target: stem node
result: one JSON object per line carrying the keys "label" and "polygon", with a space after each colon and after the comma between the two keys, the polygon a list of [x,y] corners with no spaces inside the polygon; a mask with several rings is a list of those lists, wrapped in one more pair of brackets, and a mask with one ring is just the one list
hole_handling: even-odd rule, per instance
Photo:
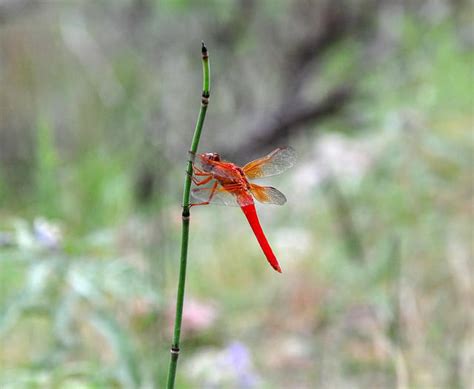
{"label": "stem node", "polygon": [[208,91],[203,91],[202,96],[202,97],[201,101],[203,106],[207,106],[209,102],[210,94]]}

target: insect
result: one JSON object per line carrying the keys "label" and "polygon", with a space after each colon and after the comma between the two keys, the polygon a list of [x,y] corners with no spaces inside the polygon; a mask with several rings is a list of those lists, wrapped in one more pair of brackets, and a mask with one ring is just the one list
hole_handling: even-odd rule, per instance
{"label": "insect", "polygon": [[286,197],[278,190],[269,186],[263,186],[249,182],[252,180],[276,175],[281,173],[294,165],[296,161],[296,153],[292,148],[286,147],[276,149],[269,154],[240,167],[233,163],[222,160],[218,153],[208,153],[198,154],[193,167],[193,174],[192,179],[195,186],[192,191],[193,197],[202,202],[191,204],[191,206],[206,205],[211,203],[229,206],[237,206],[241,208],[249,223],[270,265],[277,271],[281,273],[281,268],[276,257],[271,248],[261,227],[254,203],[254,198],[261,203],[283,205],[286,201]]}

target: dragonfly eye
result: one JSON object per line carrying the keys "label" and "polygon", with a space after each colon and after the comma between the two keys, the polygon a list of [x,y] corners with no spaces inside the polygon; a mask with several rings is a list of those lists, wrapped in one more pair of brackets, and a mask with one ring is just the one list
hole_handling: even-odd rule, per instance
{"label": "dragonfly eye", "polygon": [[220,155],[217,153],[207,153],[205,154],[206,158],[207,158],[211,161],[220,161]]}
{"label": "dragonfly eye", "polygon": [[203,171],[208,172],[212,171],[212,170],[214,166],[213,162],[217,162],[221,161],[219,154],[215,153],[204,153],[199,155],[200,161],[200,166]]}

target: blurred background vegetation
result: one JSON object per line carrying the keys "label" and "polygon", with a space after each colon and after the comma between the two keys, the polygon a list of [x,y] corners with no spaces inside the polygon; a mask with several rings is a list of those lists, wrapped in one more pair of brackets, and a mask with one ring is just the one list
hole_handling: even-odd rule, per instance
{"label": "blurred background vegetation", "polygon": [[161,388],[166,378],[177,279],[180,231],[180,201],[186,158],[200,102],[201,73],[200,44],[204,39],[211,53],[212,93],[200,150],[218,152],[239,164],[265,154],[277,146],[292,145],[300,154],[296,168],[270,181],[288,195],[287,206],[259,208],[263,225],[283,268],[282,276],[270,269],[238,208],[208,207],[193,210],[182,351],[178,373],[178,388],[472,388],[474,363],[473,186],[474,107],[473,78],[474,13],[470,1],[297,0],[162,0],[66,1],[2,0],[0,6],[0,388]]}

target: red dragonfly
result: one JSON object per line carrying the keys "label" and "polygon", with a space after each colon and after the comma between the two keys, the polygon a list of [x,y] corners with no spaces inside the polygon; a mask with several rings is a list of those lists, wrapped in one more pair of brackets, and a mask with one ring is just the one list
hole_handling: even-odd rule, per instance
{"label": "red dragonfly", "polygon": [[218,153],[208,153],[198,154],[193,167],[193,182],[196,186],[192,191],[193,197],[203,202],[192,204],[190,206],[205,205],[212,203],[230,206],[239,206],[242,210],[248,221],[269,263],[277,271],[281,273],[281,268],[268,242],[260,224],[255,207],[254,198],[261,203],[283,205],[286,201],[286,197],[278,190],[269,186],[262,186],[249,182],[250,180],[267,177],[279,174],[293,166],[296,160],[296,154],[293,149],[287,147],[276,149],[266,156],[248,163],[244,167],[240,167],[230,162],[222,160]]}

